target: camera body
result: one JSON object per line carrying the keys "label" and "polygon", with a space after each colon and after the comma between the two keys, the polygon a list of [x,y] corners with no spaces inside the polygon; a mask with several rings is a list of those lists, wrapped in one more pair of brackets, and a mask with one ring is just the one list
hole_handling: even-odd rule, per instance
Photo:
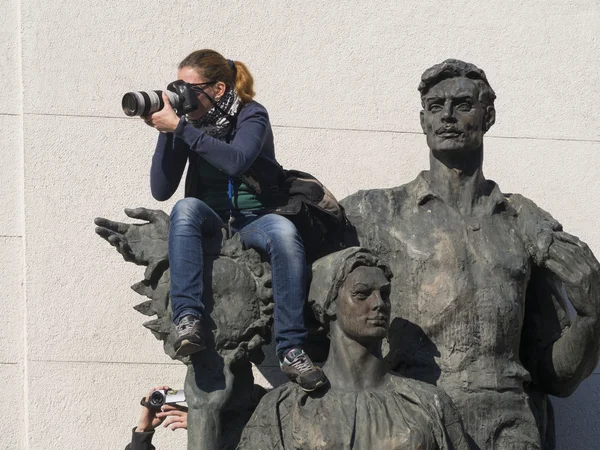
{"label": "camera body", "polygon": [[[157,90],[152,91],[134,91],[126,93],[122,99],[122,108],[124,113],[128,116],[146,116],[164,108],[164,102],[162,96],[163,91]],[[192,85],[182,80],[177,80],[169,84],[165,93],[169,99],[169,103],[176,112],[178,116],[182,116],[199,108],[199,101],[197,95],[194,91]]]}
{"label": "camera body", "polygon": [[183,390],[156,390],[151,392],[147,400],[142,399],[142,405],[154,410],[160,410],[164,404],[173,404],[178,403],[185,402],[185,394]]}

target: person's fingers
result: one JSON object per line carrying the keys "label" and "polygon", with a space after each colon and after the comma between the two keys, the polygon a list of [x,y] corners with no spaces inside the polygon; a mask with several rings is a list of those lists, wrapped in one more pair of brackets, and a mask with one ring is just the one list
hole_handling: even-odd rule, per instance
{"label": "person's fingers", "polygon": [[184,428],[185,427],[187,426],[187,421],[185,417],[168,417],[163,423],[163,427],[173,429],[175,429],[171,427],[175,427],[180,428],[182,424]]}
{"label": "person's fingers", "polygon": [[169,111],[168,110],[174,111],[171,105],[168,97],[166,93],[164,92],[163,91],[162,96],[164,104],[163,110]]}
{"label": "person's fingers", "polygon": [[187,422],[177,422],[172,424],[168,427],[170,430],[183,429],[187,429]]}
{"label": "person's fingers", "polygon": [[171,417],[168,417],[163,423],[163,427],[167,427],[174,422],[175,418]]}
{"label": "person's fingers", "polygon": [[162,412],[179,411],[179,409],[174,405],[170,404],[166,404],[162,406],[161,410]]}
{"label": "person's fingers", "polygon": [[156,211],[152,210],[141,207],[132,209],[128,207],[124,210],[126,215],[131,218],[149,221],[149,222],[153,221],[156,217]]}
{"label": "person's fingers", "polygon": [[148,125],[152,127],[154,127],[154,125],[152,115],[145,115],[139,117]]}
{"label": "person's fingers", "polygon": [[183,413],[187,414],[188,410],[189,409],[185,406],[178,404],[167,404],[163,405],[162,410],[163,411],[167,412],[168,411],[179,411]]}
{"label": "person's fingers", "polygon": [[118,233],[123,234],[130,228],[130,224],[114,221],[104,218],[98,217],[94,219],[95,226],[96,225],[99,227],[105,228]]}
{"label": "person's fingers", "polygon": [[153,389],[154,390],[170,390],[170,387],[165,385],[160,385],[162,386],[158,386]]}
{"label": "person's fingers", "polygon": [[157,417],[182,417],[187,416],[187,412],[181,411],[176,409],[172,410],[165,410],[163,407],[163,411],[156,414]]}

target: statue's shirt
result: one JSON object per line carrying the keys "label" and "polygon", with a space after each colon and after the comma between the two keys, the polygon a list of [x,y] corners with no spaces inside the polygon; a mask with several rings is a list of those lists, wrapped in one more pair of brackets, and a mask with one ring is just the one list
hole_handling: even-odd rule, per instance
{"label": "statue's shirt", "polygon": [[[430,185],[427,172],[423,172],[412,182],[396,188],[361,191],[342,201],[350,221],[356,229],[360,244],[375,251],[392,268],[392,318],[389,359],[393,367],[414,378],[438,384],[448,392],[463,414],[462,407],[468,407],[477,417],[482,412],[457,391],[465,393],[490,392],[495,394],[510,392],[515,395],[511,400],[520,404],[513,409],[527,408],[523,392],[531,377],[520,359],[520,351],[528,285],[536,261],[543,259],[551,233],[560,229],[560,225],[545,212],[521,196],[505,196],[493,181],[485,181],[470,214],[464,215],[443,201]],[[545,333],[559,336],[540,336],[539,342],[547,342],[560,336],[560,330],[549,329]],[[531,415],[517,420],[534,421]]]}
{"label": "statue's shirt", "polygon": [[271,450],[275,449],[298,450],[400,450],[410,449],[431,450],[468,449],[468,444],[459,417],[448,396],[437,388],[417,381],[393,376],[384,389],[351,392],[332,389],[319,393],[309,394],[301,390],[298,385],[289,383],[267,394],[262,400],[244,431],[238,450]]}

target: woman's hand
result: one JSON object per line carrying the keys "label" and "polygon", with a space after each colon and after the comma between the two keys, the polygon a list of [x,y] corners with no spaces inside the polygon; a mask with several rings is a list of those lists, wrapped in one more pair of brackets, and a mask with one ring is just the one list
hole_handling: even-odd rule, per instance
{"label": "woman's hand", "polygon": [[164,405],[161,412],[157,413],[156,416],[158,418],[164,420],[163,426],[168,429],[173,430],[181,428],[183,429],[187,429],[187,408],[177,405]]}
{"label": "woman's hand", "polygon": [[[148,432],[153,431],[156,427],[160,425],[164,419],[156,418],[156,411],[151,409],[144,405],[142,411],[138,424],[135,430],[137,432]],[[149,398],[151,393],[156,390],[166,390],[171,389],[167,386],[157,386],[149,391],[144,400],[147,402]]]}
{"label": "woman's hand", "polygon": [[168,132],[173,132],[179,124],[180,119],[171,106],[167,96],[163,91],[162,96],[164,104],[164,108],[148,116],[141,116],[145,123],[161,132],[167,133]]}

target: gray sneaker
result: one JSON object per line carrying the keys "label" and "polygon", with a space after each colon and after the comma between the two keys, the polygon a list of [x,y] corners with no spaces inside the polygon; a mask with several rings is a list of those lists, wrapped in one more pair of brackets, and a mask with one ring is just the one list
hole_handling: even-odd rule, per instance
{"label": "gray sneaker", "polygon": [[307,354],[301,348],[293,348],[285,354],[282,362],[280,363],[282,372],[292,381],[297,383],[304,391],[311,392],[327,384],[328,380],[321,368],[315,366]]}
{"label": "gray sneaker", "polygon": [[188,356],[194,353],[204,350],[206,346],[202,329],[201,320],[194,316],[190,315],[187,315],[180,319],[179,323],[176,327],[178,338],[174,343],[175,353],[176,356]]}

